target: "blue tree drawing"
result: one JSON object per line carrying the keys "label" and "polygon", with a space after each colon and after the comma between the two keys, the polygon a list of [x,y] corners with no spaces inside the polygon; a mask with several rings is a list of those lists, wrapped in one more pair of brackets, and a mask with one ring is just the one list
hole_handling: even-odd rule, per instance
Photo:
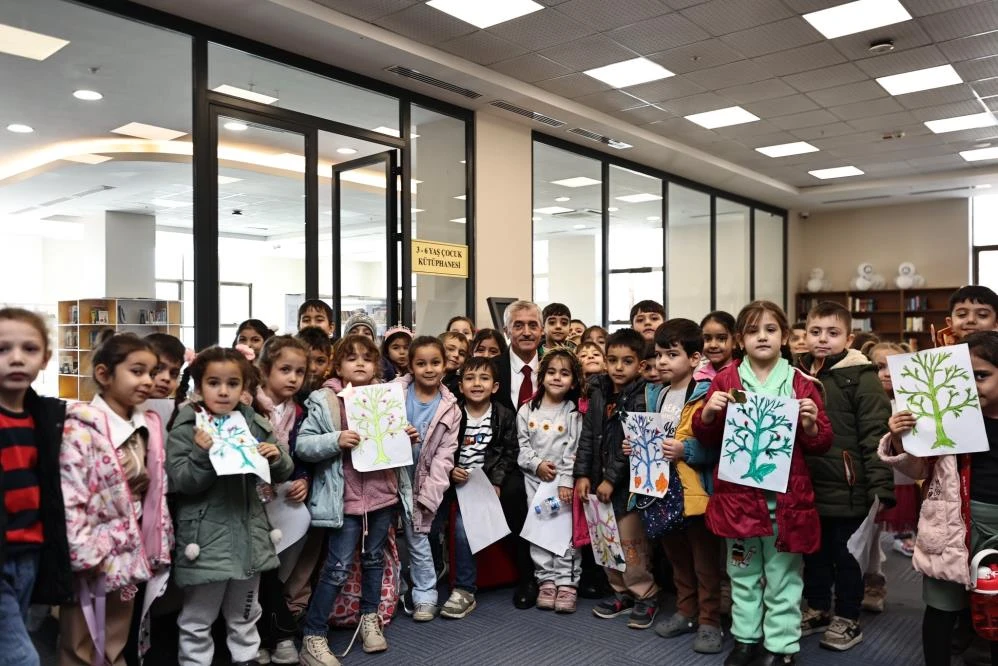
{"label": "blue tree drawing", "polygon": [[778,399],[751,394],[746,403],[735,405],[734,415],[728,418],[727,425],[731,428],[725,441],[723,454],[731,464],[742,454],[749,455],[749,467],[741,477],[760,483],[778,468],[772,461],[760,464],[764,457],[771,461],[779,455],[792,456],[793,442],[790,436],[793,430],[793,423],[783,414],[778,413],[781,403]]}
{"label": "blue tree drawing", "polygon": [[255,469],[256,465],[247,451],[257,452],[257,441],[238,425],[232,422],[226,417],[211,417],[211,424],[218,437],[218,448],[212,451],[212,455],[223,458],[230,452],[241,457],[241,466]]}
{"label": "blue tree drawing", "polygon": [[[640,490],[657,491],[656,480],[652,478],[654,467],[665,462],[661,445],[666,437],[653,417],[636,414],[627,420],[628,434],[632,447],[630,458],[632,476],[641,479]],[[669,480],[665,479],[666,486]]]}

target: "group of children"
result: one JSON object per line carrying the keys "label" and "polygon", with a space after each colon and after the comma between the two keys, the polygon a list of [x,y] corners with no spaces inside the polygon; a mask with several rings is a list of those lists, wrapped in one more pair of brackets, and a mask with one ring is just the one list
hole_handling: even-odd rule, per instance
{"label": "group of children", "polygon": [[[510,350],[505,335],[456,316],[439,337],[417,336],[404,327],[389,328],[378,344],[376,323],[364,313],[349,318],[338,341],[332,341],[333,312],[323,301],[307,301],[300,310],[297,335],[275,335],[258,319],[241,323],[231,347],[210,346],[195,355],[169,335],[104,334],[90,355],[97,398],[71,405],[37,395],[30,386],[51,356],[48,330],[38,314],[14,308],[0,309],[0,488],[3,492],[0,664],[39,663],[25,624],[30,603],[59,606],[60,664],[136,664],[153,641],[149,622],[171,598],[177,600],[177,664],[207,666],[214,657],[213,626],[221,615],[230,659],[237,664],[339,664],[326,638],[331,621],[355,622],[364,652],[386,651],[385,625],[401,607],[417,622],[464,618],[476,608],[477,567],[455,491],[480,470],[494,489],[514,533],[541,483],[556,482],[560,504],[576,508],[592,496],[613,507],[626,568],[602,572],[612,593],[592,609],[596,618],[626,616],[632,629],[654,628],[665,639],[695,632],[693,651],[722,653],[726,615],[734,642],[724,666],[793,664],[802,637],[821,632],[821,647],[846,651],[861,641],[860,609],[883,611],[886,592],[878,546],[861,566],[846,544],[879,499],[883,526],[895,532],[923,577],[926,608],[922,635],[926,664],[948,664],[953,627],[972,622],[967,611],[970,556],[998,532],[998,452],[916,459],[904,451],[900,436],[916,424],[910,412],[895,412],[886,356],[907,351],[901,344],[873,342],[854,350],[851,313],[838,303],[819,303],[797,329],[775,303],[755,300],[736,315],[714,311],[698,322],[666,316],[661,304],[642,300],[631,312],[631,327],[610,332],[574,319],[566,305],[516,302],[506,310],[507,335],[518,312],[531,314],[544,335],[534,379],[525,358],[518,400],[508,407]],[[766,491],[717,478],[727,409],[745,391],[797,400],[799,413],[786,493]],[[363,438],[347,425],[346,391],[389,380],[401,386],[413,465],[373,471],[358,471],[350,455]],[[968,344],[988,436],[998,438],[998,296],[986,287],[969,286],[952,295],[946,343]],[[625,414],[658,411],[669,426],[662,446],[681,505],[631,495]],[[580,593],[598,591],[601,572],[585,549],[556,552],[529,545],[534,576],[537,609],[574,613]],[[269,468],[271,485],[252,474],[218,474],[211,461],[212,429],[227,425],[248,432]],[[306,505],[313,529],[289,548],[265,511],[278,483],[285,501]],[[453,590],[441,605],[437,591],[444,535],[452,539]],[[662,569],[671,569],[677,610],[658,618]],[[176,403],[167,420],[147,401],[166,398]],[[404,535],[406,555],[400,558],[395,539]],[[356,610],[341,607],[352,590]]]}

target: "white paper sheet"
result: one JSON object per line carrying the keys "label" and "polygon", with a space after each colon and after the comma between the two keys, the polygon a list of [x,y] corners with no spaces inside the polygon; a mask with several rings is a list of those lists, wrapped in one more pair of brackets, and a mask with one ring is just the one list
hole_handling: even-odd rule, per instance
{"label": "white paper sheet", "polygon": [[269,462],[257,450],[259,443],[250,432],[248,424],[240,412],[234,411],[222,417],[212,415],[202,408],[196,412],[196,427],[206,430],[212,436],[213,444],[209,452],[209,457],[217,475],[237,475],[251,473],[255,474],[269,484],[271,480]]}
{"label": "white paper sheet", "polygon": [[352,464],[356,470],[364,472],[412,465],[412,443],[405,431],[407,424],[403,389],[400,384],[388,383],[359,387],[347,386],[339,395],[344,398],[348,427],[360,435],[362,441],[351,452]]}
{"label": "white paper sheet", "polygon": [[[868,515],[857,529],[849,538],[847,542],[847,549],[857,561],[864,576],[869,568],[871,547],[875,540],[879,538],[879,532],[876,517],[882,507],[879,498],[875,498]],[[879,557],[879,549],[874,556]]]}
{"label": "white paper sheet", "polygon": [[626,564],[620,540],[619,532],[613,509],[612,504],[599,502],[596,495],[589,495],[589,501],[582,504],[586,519],[595,561],[601,566],[621,571],[626,571]]}
{"label": "white paper sheet", "polygon": [[511,533],[505,518],[500,501],[489,479],[481,468],[470,470],[468,480],[463,484],[456,486],[456,492],[466,534],[472,553],[476,553]]}
{"label": "white paper sheet", "polygon": [[719,479],[738,484],[782,493],[786,492],[799,414],[799,402],[791,398],[768,396],[745,392],[746,403],[728,402],[718,473]]}
{"label": "white paper sheet", "polygon": [[989,447],[967,345],[962,344],[923,350],[917,353],[892,355],[887,357],[898,412],[908,410],[915,414],[918,420],[914,430],[901,436],[905,451],[914,456],[922,457],[987,451]]}
{"label": "white paper sheet", "polygon": [[265,504],[265,509],[272,528],[281,530],[282,536],[281,540],[275,545],[276,553],[280,553],[305,536],[311,523],[311,515],[305,503],[292,502],[286,498],[291,485],[290,481],[276,485],[276,495],[273,500]]}
{"label": "white paper sheet", "polygon": [[545,500],[558,497],[558,487],[557,480],[547,482],[541,482],[533,498],[528,504],[527,515],[521,535],[526,540],[552,553],[563,555],[571,547],[572,531],[572,510],[571,503],[562,503],[561,509],[556,513],[537,512],[534,507],[542,505]]}
{"label": "white paper sheet", "polygon": [[625,438],[629,441],[632,451],[629,458],[630,472],[630,492],[661,498],[665,496],[668,487],[669,475],[669,463],[662,450],[662,443],[666,437],[667,427],[660,413],[640,412],[626,413],[623,425]]}

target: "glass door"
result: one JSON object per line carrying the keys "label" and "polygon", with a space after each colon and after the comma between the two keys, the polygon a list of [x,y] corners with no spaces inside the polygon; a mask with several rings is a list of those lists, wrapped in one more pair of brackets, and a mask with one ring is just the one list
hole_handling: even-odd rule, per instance
{"label": "glass door", "polygon": [[349,316],[362,312],[372,317],[377,325],[376,335],[381,336],[387,328],[400,322],[400,302],[394,295],[399,294],[398,209],[399,174],[397,151],[391,150],[332,165],[332,264],[334,277],[332,287],[333,305],[338,333]]}

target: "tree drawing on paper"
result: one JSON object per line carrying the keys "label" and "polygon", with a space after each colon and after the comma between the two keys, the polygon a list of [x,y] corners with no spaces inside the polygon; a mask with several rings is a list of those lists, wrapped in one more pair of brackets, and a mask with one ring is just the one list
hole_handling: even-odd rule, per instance
{"label": "tree drawing on paper", "polygon": [[973,380],[965,370],[951,363],[951,352],[914,354],[901,370],[901,377],[912,382],[896,388],[896,392],[906,398],[908,410],[917,418],[931,418],[935,425],[935,440],[931,448],[954,448],[958,445],[946,433],[943,422],[944,417],[949,413],[959,418],[965,409],[979,407]]}
{"label": "tree drawing on paper", "polygon": [[766,477],[777,470],[777,465],[771,461],[778,456],[784,455],[790,458],[793,448],[793,437],[794,423],[780,412],[783,403],[778,399],[755,394],[747,394],[747,401],[742,404],[735,404],[734,415],[728,418],[726,433],[728,437],[723,443],[723,454],[731,464],[742,455],[749,457],[749,467],[740,478],[749,479],[760,485]]}
{"label": "tree drawing on paper", "polygon": [[594,559],[603,566],[623,570],[625,563],[617,525],[611,506],[604,510],[596,497],[591,495],[588,503],[584,504],[586,517],[594,553]]}
{"label": "tree drawing on paper", "polygon": [[260,456],[257,449],[258,443],[239,423],[234,422],[226,416],[220,417],[212,416],[210,422],[212,429],[215,434],[215,443],[209,454],[223,459],[230,453],[241,458],[240,466],[255,470],[257,465],[252,456]]}
{"label": "tree drawing on paper", "polygon": [[633,492],[664,494],[668,485],[668,465],[661,446],[665,438],[660,422],[653,414],[633,413],[626,416],[625,423],[626,435],[632,446],[630,461]]}
{"label": "tree drawing on paper", "polygon": [[405,414],[401,400],[390,390],[389,385],[378,385],[361,394],[358,399],[357,430],[362,440],[357,448],[360,453],[369,441],[376,447],[376,455],[372,465],[391,464],[391,458],[387,455],[384,444],[387,439],[403,432],[406,424],[399,414]]}

